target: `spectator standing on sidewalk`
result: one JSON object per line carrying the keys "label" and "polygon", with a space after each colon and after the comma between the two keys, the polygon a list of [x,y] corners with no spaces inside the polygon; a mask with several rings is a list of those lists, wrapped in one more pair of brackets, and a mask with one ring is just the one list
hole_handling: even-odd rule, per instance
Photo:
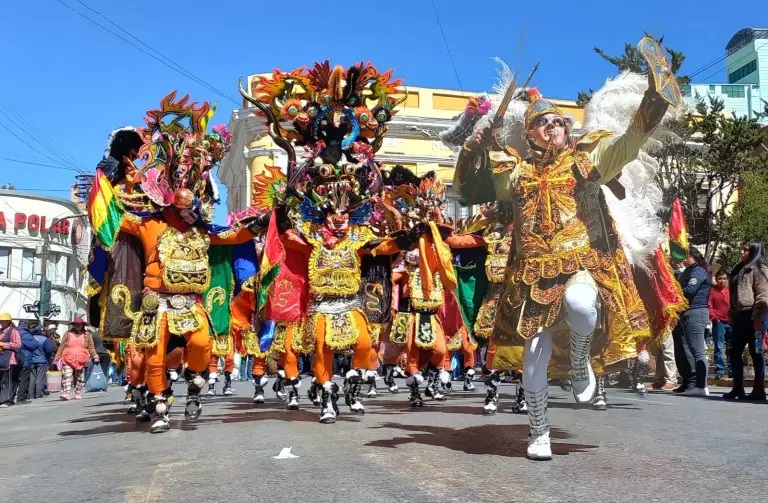
{"label": "spectator standing on sidewalk", "polygon": [[682,262],[685,267],[678,278],[690,307],[681,314],[679,323],[673,332],[676,363],[683,382],[673,391],[688,396],[708,396],[707,376],[708,364],[706,355],[705,332],[709,318],[708,304],[711,287],[711,279],[707,262],[699,250],[691,246],[689,252],[689,256]]}
{"label": "spectator standing on sidewalk", "polygon": [[[104,374],[105,378],[109,379],[109,370],[111,361],[111,357],[105,346],[98,330],[91,331],[91,335],[96,353],[98,356],[98,362]],[[89,376],[90,375],[85,375],[86,382]]]}
{"label": "spectator standing on sidewalk", "polygon": [[18,330],[21,341],[21,349],[19,353],[20,358],[18,364],[22,367],[19,376],[19,382],[16,397],[16,404],[20,404],[29,403],[30,397],[32,362],[34,353],[40,349],[38,341],[34,337],[32,332],[35,328],[37,322],[19,322]]}
{"label": "spectator standing on sidewalk", "polygon": [[[756,240],[742,244],[740,262],[732,271],[729,284],[731,305],[732,333],[731,360],[734,381],[732,390],[722,396],[727,399],[766,400],[766,395],[764,387],[765,373],[765,363],[762,344],[766,329],[766,318],[768,314],[768,267],[765,263],[763,242]],[[748,345],[755,372],[753,388],[749,395],[745,395],[743,382],[744,376],[743,352]]]}
{"label": "spectator standing on sidewalk", "polygon": [[54,351],[54,346],[50,339],[39,330],[40,327],[37,327],[31,331],[35,340],[38,344],[38,348],[33,352],[29,361],[31,371],[30,376],[31,386],[30,393],[30,397],[34,399],[42,398],[44,394],[46,383],[46,373],[51,362]]}
{"label": "spectator standing on sidewalk", "polygon": [[95,350],[91,334],[85,330],[87,324],[83,319],[78,317],[71,324],[70,330],[64,334],[54,360],[61,359],[62,367],[62,391],[60,396],[61,400],[69,400],[71,396],[71,387],[75,386],[75,400],[82,399],[81,394],[84,384],[84,368],[88,362],[89,358],[93,358],[95,363],[99,363],[99,358]]}
{"label": "spectator standing on sidewalk", "polygon": [[[710,291],[708,306],[710,320],[712,324],[712,332],[714,347],[715,378],[720,380],[724,376],[726,369],[724,357],[727,353],[726,348],[730,346],[731,331],[730,308],[730,293],[728,285],[729,280],[728,274],[723,268],[716,273],[714,285]],[[728,359],[728,377],[732,377],[731,359],[729,354]]]}
{"label": "spectator standing on sidewalk", "polygon": [[655,378],[652,387],[657,390],[673,390],[677,388],[677,367],[675,361],[674,342],[672,332],[669,331],[657,342],[652,345],[652,350],[656,361]]}
{"label": "spectator standing on sidewalk", "polygon": [[0,313],[0,408],[6,408],[13,404],[18,381],[17,361],[17,353],[21,347],[21,339],[18,330],[13,324],[11,315],[8,313]]}

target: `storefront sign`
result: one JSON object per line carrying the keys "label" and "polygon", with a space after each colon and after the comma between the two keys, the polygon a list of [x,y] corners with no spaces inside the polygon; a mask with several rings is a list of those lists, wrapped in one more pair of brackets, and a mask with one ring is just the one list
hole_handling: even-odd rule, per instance
{"label": "storefront sign", "polygon": [[[70,220],[64,219],[62,220],[51,217],[52,218],[31,213],[30,214],[18,212],[13,217],[13,227],[14,231],[25,230],[36,233],[41,232],[48,232],[52,234],[69,235],[70,231]],[[4,213],[0,211],[0,230],[6,233],[6,217]]]}

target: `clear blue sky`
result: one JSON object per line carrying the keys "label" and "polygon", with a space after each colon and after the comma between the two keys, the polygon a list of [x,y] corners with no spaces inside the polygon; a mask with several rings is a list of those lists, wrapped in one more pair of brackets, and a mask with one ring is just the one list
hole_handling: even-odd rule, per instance
{"label": "clear blue sky", "polygon": [[[431,0],[402,2],[306,1],[206,1],[122,2],[87,0],[28,0],[6,8],[0,21],[0,47],[4,47],[0,100],[0,183],[12,183],[18,188],[66,197],[75,171],[7,161],[2,157],[61,166],[60,155],[90,173],[101,157],[109,131],[123,125],[141,125],[145,109],[156,107],[163,96],[174,89],[197,100],[219,101],[219,111],[212,123],[227,122],[235,104],[157,61],[81,16],[80,12],[139,46],[137,42],[82,4],[89,6],[223,93],[237,98],[237,77],[278,68],[288,70],[327,58],[344,66],[367,59],[382,69],[392,67],[407,85],[459,88],[438,24]],[[682,4],[655,0],[633,2],[603,0],[531,2],[434,0],[463,90],[487,91],[495,79],[494,55],[506,60],[512,67],[526,73],[538,59],[542,62],[534,82],[546,96],[574,100],[578,91],[597,87],[615,71],[592,50],[596,44],[612,54],[622,52],[624,42],[637,43],[645,31],[665,37],[665,44],[688,55],[682,70],[689,74],[723,56],[726,43],[737,30],[768,20],[766,0],[731,2],[700,0],[683,9]],[[725,64],[721,62],[695,77],[693,81],[725,82]],[[3,126],[34,147],[27,146]],[[52,154],[41,142],[57,152]]]}

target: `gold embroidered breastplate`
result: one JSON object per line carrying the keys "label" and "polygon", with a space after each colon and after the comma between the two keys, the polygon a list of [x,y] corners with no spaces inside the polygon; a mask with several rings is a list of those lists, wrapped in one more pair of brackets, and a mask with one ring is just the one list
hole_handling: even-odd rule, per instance
{"label": "gold embroidered breastplate", "polygon": [[309,284],[310,292],[315,295],[356,296],[360,288],[360,260],[357,252],[373,237],[368,229],[353,227],[346,238],[342,239],[332,248],[326,247],[317,227],[305,222],[303,229],[305,238],[313,247],[309,260]]}
{"label": "gold embroidered breastplate", "polygon": [[192,227],[184,233],[171,226],[169,226],[161,233],[157,247],[162,274],[162,279],[166,290],[170,292],[202,294],[207,290],[210,282],[210,274],[207,254],[210,242],[209,236],[196,227]]}
{"label": "gold embroidered breastplate", "polygon": [[439,273],[435,274],[432,291],[429,295],[428,298],[424,296],[422,286],[420,270],[418,265],[407,264],[407,270],[409,277],[409,286],[411,298],[411,302],[414,308],[419,309],[437,309],[443,304],[443,288]]}
{"label": "gold embroidered breastplate", "polygon": [[489,282],[494,283],[500,283],[504,281],[507,263],[511,247],[512,236],[508,234],[506,235],[497,232],[487,233],[484,237],[487,247],[487,255],[485,264],[486,272]]}
{"label": "gold embroidered breastplate", "polygon": [[519,214],[515,227],[520,243],[520,251],[524,257],[535,257],[555,259],[562,254],[569,254],[575,251],[589,246],[590,241],[585,224],[578,216],[575,192],[577,182],[574,171],[575,166],[581,171],[583,162],[588,161],[582,152],[565,151],[555,163],[540,170],[533,164],[524,161],[518,165],[515,188],[519,202]]}

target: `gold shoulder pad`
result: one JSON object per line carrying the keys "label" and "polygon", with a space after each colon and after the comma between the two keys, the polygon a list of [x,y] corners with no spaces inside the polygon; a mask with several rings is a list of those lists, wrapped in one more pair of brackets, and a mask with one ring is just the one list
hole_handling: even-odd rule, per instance
{"label": "gold shoulder pad", "polygon": [[607,138],[615,134],[611,132],[606,130],[596,130],[591,132],[586,133],[579,138],[576,143],[578,150],[589,151],[592,149],[597,142],[604,138]]}
{"label": "gold shoulder pad", "polygon": [[492,169],[493,173],[500,173],[515,169],[516,167],[522,160],[520,156],[515,150],[510,147],[505,147],[504,151],[492,151],[489,153],[489,157],[492,163]]}

